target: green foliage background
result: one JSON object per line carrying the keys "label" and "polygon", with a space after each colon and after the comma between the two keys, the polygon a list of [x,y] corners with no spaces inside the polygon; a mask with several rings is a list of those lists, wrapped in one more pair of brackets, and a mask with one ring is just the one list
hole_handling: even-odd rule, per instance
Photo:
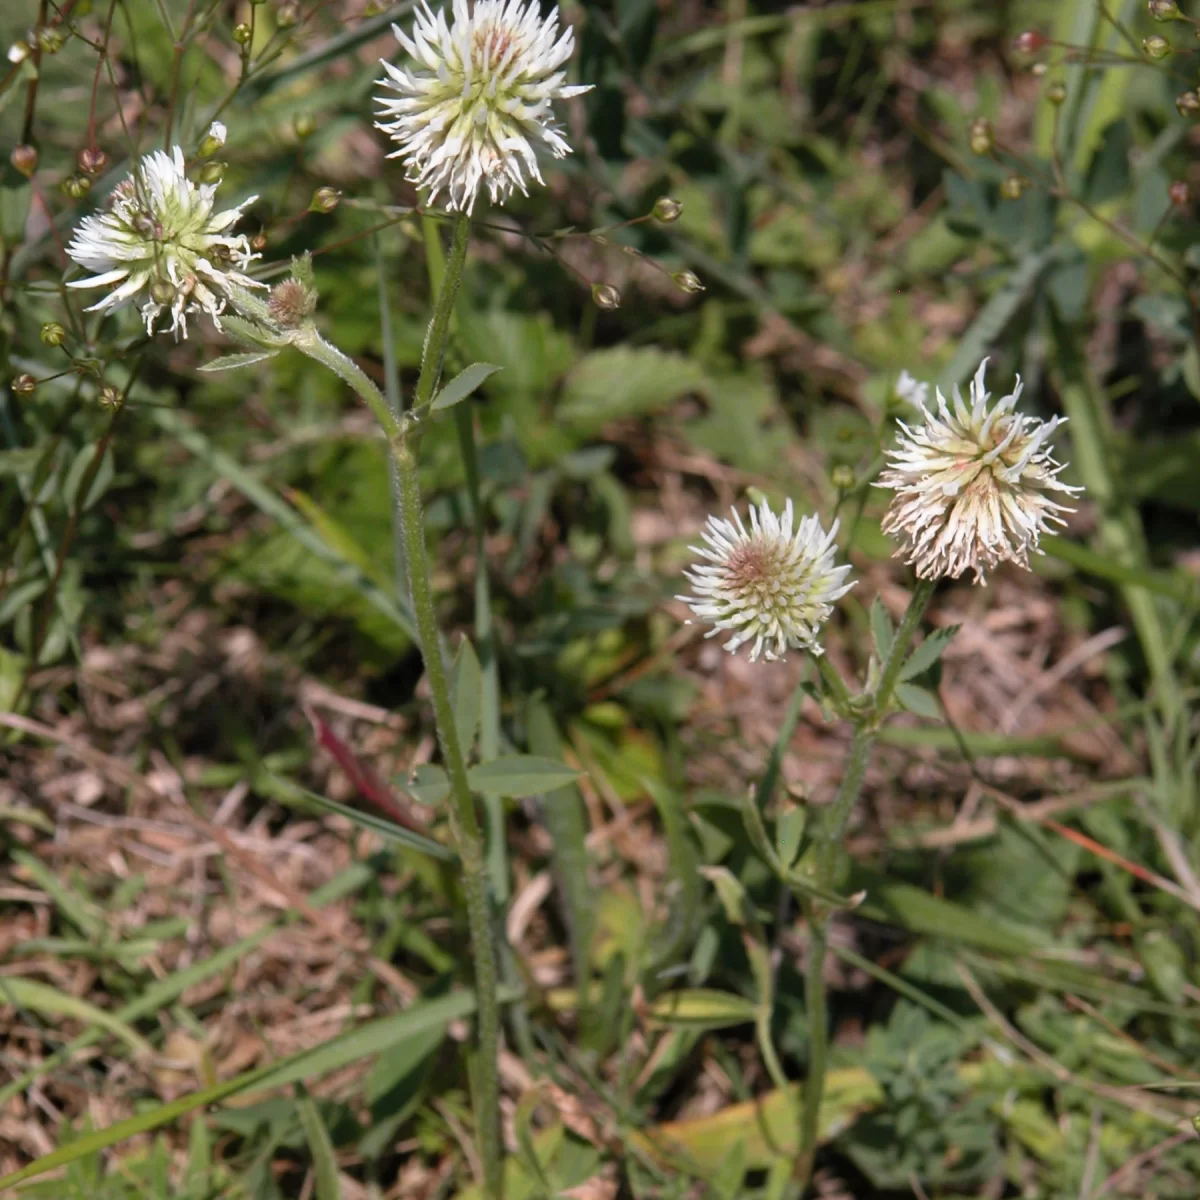
{"label": "green foliage background", "polygon": [[[576,150],[527,201],[479,214],[448,369],[480,360],[502,366],[472,399],[498,637],[503,748],[576,763],[610,806],[629,806],[662,852],[656,868],[588,854],[580,790],[557,776],[506,807],[512,836],[493,853],[496,896],[544,868],[559,882],[542,940],[571,950],[573,992],[537,987],[510,961],[511,1046],[532,1073],[580,1100],[604,1136],[562,1120],[560,1103],[514,1092],[511,1196],[551,1196],[607,1171],[622,1196],[786,1196],[789,1116],[756,1062],[755,1022],[764,1013],[791,1080],[804,1077],[806,1036],[794,922],[740,822],[740,796],[761,770],[736,759],[737,713],[713,719],[714,674],[670,606],[691,535],[640,536],[669,474],[699,520],[753,488],[842,520],[842,544],[863,581],[830,632],[831,652],[862,668],[871,654],[870,597],[907,580],[878,529],[883,502],[870,486],[900,406],[891,393],[901,368],[949,388],[990,355],[994,391],[1020,372],[1030,412],[1067,414],[1071,480],[1088,488],[1081,512],[1007,604],[1049,600],[1064,643],[1123,627],[1087,685],[1111,750],[1105,762],[1079,756],[1073,728],[948,730],[931,695],[973,665],[952,662],[921,677],[929,712],[896,728],[846,885],[868,893],[837,953],[834,1061],[821,1166],[848,1196],[1195,1197],[1200,908],[1195,632],[1200,373],[1195,205],[1170,185],[1195,184],[1196,125],[1175,103],[1198,80],[1194,25],[1154,22],[1136,0],[682,5],[616,0],[566,9],[579,34],[576,77],[597,87],[566,114]],[[45,1124],[67,1173],[21,1192],[46,1197],[399,1195],[406,1163],[448,1164],[440,1195],[471,1193],[458,1130],[470,1123],[468,1076],[446,1029],[472,1012],[457,886],[421,846],[377,843],[308,902],[345,905],[376,958],[399,965],[421,993],[407,1008],[371,979],[352,992],[373,1013],[326,1044],[229,1080],[199,1079],[175,1110],[147,1083],[124,1091],[119,1070],[213,1015],[180,999],[254,947],[205,943],[198,960],[156,979],[147,956],[180,944],[193,917],[130,930],[115,920],[143,885],[94,865],[61,874],[46,849],[56,821],[44,739],[20,720],[91,736],[80,680],[89,647],[157,649],[200,614],[196,644],[171,660],[171,687],[148,671],[125,680],[146,695],[140,728],[94,734],[136,773],[162,760],[180,769],[186,803],[204,818],[239,780],[276,832],[316,812],[304,794],[323,790],[298,685],[313,678],[427,728],[398,578],[388,463],[343,385],[292,355],[228,375],[196,372],[219,349],[202,319],[186,343],[145,342],[132,311],[97,322],[63,288],[62,242],[94,201],[61,191],[85,145],[97,51],[75,36],[41,58],[32,119],[30,62],[0,74],[0,149],[31,139],[41,156],[32,180],[8,165],[0,181],[5,377],[35,376],[34,393],[0,395],[0,713],[7,714],[4,870],[52,914],[41,935],[1,944],[0,1012],[44,1031],[45,1050],[86,1037],[104,1053],[38,1068],[25,1049],[0,1059],[10,1113],[28,1070],[120,1096],[125,1124],[96,1133],[69,1089]],[[369,124],[375,60],[409,10],[321,4],[281,30],[278,4],[259,4],[246,79],[231,32],[248,5],[117,0],[97,110],[109,165],[92,186],[100,197],[165,133],[193,148],[216,112],[230,126],[222,198],[258,195],[245,228],[266,235],[265,264],[313,252],[323,328],[382,383],[412,390],[429,308],[427,248],[438,235]],[[473,618],[470,495],[453,420],[441,420],[422,443],[422,468],[445,628],[467,631]],[[222,632],[249,627],[266,651],[257,689],[200,689]],[[995,819],[985,835],[935,849],[919,843],[980,782]],[[100,964],[83,996],[45,981],[44,958]],[[0,18],[5,46],[38,22],[38,3],[16,0]],[[109,4],[42,6],[101,37]],[[665,194],[684,205],[677,223],[632,223]],[[137,787],[108,779],[104,812],[134,811]],[[767,835],[787,841],[792,800],[777,797]],[[972,153],[971,126],[986,117],[995,133],[990,154]],[[39,337],[46,321],[65,323],[71,359]],[[704,1107],[711,1076],[724,1077],[723,1122]],[[1022,807],[1086,792],[1039,823]],[[1029,26],[1053,41],[1030,56],[1011,44]],[[962,588],[946,604],[980,613],[989,596]],[[409,797],[434,784],[401,771],[390,784]],[[317,187],[342,191],[332,213],[309,210]],[[615,312],[592,304],[593,283],[619,288]],[[748,922],[714,880],[714,866],[755,917]],[[117,415],[99,402],[104,384],[128,392]],[[671,276],[693,270],[707,290],[689,296]],[[769,998],[754,959],[774,950]],[[1143,48],[1157,34],[1178,48],[1160,60]],[[15,920],[30,904],[13,891],[0,905]],[[1012,761],[1027,791],[1004,800]],[[12,1171],[34,1156],[25,1142],[3,1162]],[[923,793],[909,785],[914,760],[928,765]],[[665,1149],[652,1130],[686,1118]]]}

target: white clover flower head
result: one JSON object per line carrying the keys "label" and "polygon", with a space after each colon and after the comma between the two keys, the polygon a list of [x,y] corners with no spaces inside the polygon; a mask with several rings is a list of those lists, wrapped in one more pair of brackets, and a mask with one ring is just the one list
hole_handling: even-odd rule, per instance
{"label": "white clover flower head", "polygon": [[986,584],[986,572],[1009,560],[1028,570],[1030,551],[1039,552],[1039,535],[1064,522],[1060,514],[1074,510],[1060,501],[1084,490],[1061,483],[1057,476],[1065,467],[1053,458],[1049,441],[1065,417],[1044,421],[1015,411],[1023,387],[1018,377],[1014,391],[993,403],[984,383],[987,360],[983,360],[971,384],[968,402],[955,387],[952,407],[938,389],[935,408],[925,408],[912,427],[900,422],[902,433],[877,484],[895,493],[882,524],[883,532],[898,539],[903,556],[923,579],[958,578],[970,568],[977,582]]}
{"label": "white clover flower head", "polygon": [[132,174],[115,187],[108,210],[82,218],[66,251],[77,264],[97,274],[67,283],[72,288],[108,288],[112,290],[86,311],[110,312],[144,293],[141,312],[148,333],[152,333],[161,314],[170,313],[170,328],[177,338],[187,336],[187,315],[204,310],[219,327],[229,286],[263,287],[242,272],[255,257],[245,236],[228,234],[254,196],[232,208],[213,213],[216,184],[195,185],[187,178],[183,152],[177,145],[170,156],[160,150],[140,158]]}
{"label": "white clover flower head", "polygon": [[725,629],[734,635],[723,645],[731,654],[752,640],[749,661],[783,659],[788,649],[804,649],[817,656],[822,653],[818,640],[821,627],[832,613],[833,603],[854,586],[844,581],[851,567],[835,565],[837,521],[827,533],[816,515],[802,518],[795,527],[792,502],[788,500],[781,515],[774,514],[766,501],[750,511],[750,527],[748,531],[735,508],[732,521],[710,516],[701,536],[705,545],[689,547],[706,561],[684,572],[696,594],[676,597],[688,605],[698,618],[713,625],[706,637],[716,636]]}
{"label": "white clover flower head", "polygon": [[574,51],[574,34],[569,27],[560,32],[557,6],[543,20],[536,0],[453,0],[449,25],[445,8],[434,15],[426,0],[420,2],[411,37],[394,25],[395,35],[412,61],[404,70],[383,61],[386,76],[378,82],[399,96],[377,96],[381,118],[376,124],[398,147],[390,157],[402,157],[408,164],[407,178],[429,194],[431,202],[446,192],[448,208],[471,213],[480,187],[486,184],[492,203],[503,203],[516,188],[526,195],[528,179],[543,183],[537,160],[538,150],[560,159],[571,151],[556,120],[551,103],[590,91],[590,86],[567,86],[564,67]]}

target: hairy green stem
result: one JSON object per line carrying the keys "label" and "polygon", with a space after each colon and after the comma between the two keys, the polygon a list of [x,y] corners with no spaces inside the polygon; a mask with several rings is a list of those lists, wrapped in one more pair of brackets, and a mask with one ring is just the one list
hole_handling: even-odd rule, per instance
{"label": "hairy green stem", "polygon": [[[297,348],[335,372],[354,389],[384,428],[399,482],[401,523],[410,594],[421,652],[430,686],[440,747],[451,785],[450,826],[463,867],[463,884],[474,963],[479,1059],[476,1124],[483,1172],[483,1192],[487,1200],[503,1200],[503,1169],[499,1114],[498,1054],[500,1029],[496,947],[490,920],[483,835],[468,780],[464,754],[458,738],[447,672],[442,656],[425,544],[423,512],[412,419],[396,415],[378,388],[354,362],[311,329],[293,340]],[[461,251],[452,255],[426,345],[422,379],[428,375],[427,391],[431,393],[437,375],[428,364],[442,360],[450,315],[439,321],[447,295],[456,292],[465,252],[465,239]]]}
{"label": "hairy green stem", "polygon": [[400,479],[403,530],[411,598],[434,705],[439,741],[451,784],[450,824],[463,865],[463,882],[474,959],[478,1020],[479,1067],[476,1123],[484,1175],[484,1194],[491,1200],[500,1200],[503,1191],[499,1117],[498,1055],[499,1047],[499,1018],[497,960],[488,906],[484,842],[457,734],[447,672],[441,654],[428,570],[417,463],[407,436],[392,444]]}
{"label": "hairy green stem", "polygon": [[[889,651],[868,711],[855,719],[854,731],[844,773],[833,803],[823,816],[815,837],[815,883],[823,892],[834,892],[844,833],[862,786],[881,723],[888,713],[893,692],[913,638],[936,585],[931,581],[918,579]],[[809,1032],[809,1058],[801,1105],[799,1139],[794,1175],[803,1190],[811,1177],[819,1129],[820,1110],[824,1090],[828,1044],[828,1020],[824,969],[828,945],[829,909],[820,899],[809,899],[807,906],[810,934],[805,980],[805,993]]]}
{"label": "hairy green stem", "polygon": [[873,723],[877,723],[886,716],[892,693],[907,655],[909,645],[935,589],[934,581],[918,578],[883,668],[873,704]]}
{"label": "hairy green stem", "polygon": [[465,215],[459,212],[452,222],[452,242],[433,316],[427,333],[422,355],[421,368],[414,396],[414,409],[420,414],[432,400],[442,369],[450,324],[463,271],[469,238],[469,224]]}

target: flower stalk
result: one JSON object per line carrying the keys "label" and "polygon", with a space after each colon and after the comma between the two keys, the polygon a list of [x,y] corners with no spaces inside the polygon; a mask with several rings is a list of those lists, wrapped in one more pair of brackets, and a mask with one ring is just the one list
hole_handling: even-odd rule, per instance
{"label": "flower stalk", "polygon": [[[442,371],[450,324],[463,272],[469,238],[469,223],[465,214],[459,213],[453,218],[450,253],[444,269],[442,283],[423,347],[421,366],[414,396],[414,412],[419,416],[432,401]],[[436,235],[436,231],[427,227],[427,236]]]}
{"label": "flower stalk", "polygon": [[[427,337],[414,410],[396,415],[380,390],[355,362],[319,335],[310,321],[287,334],[287,343],[324,365],[350,385],[376,418],[385,434],[399,484],[401,534],[417,636],[431,692],[439,744],[451,787],[448,815],[453,838],[460,860],[473,959],[478,1021],[479,1070],[476,1079],[475,1107],[483,1192],[487,1200],[503,1200],[503,1168],[499,1113],[498,1053],[500,1024],[496,946],[490,919],[484,837],[469,784],[464,751],[458,737],[447,671],[443,660],[429,570],[416,450],[420,434],[419,412],[431,401],[444,357],[451,315],[465,260],[468,236],[467,221],[461,216],[455,220],[453,244]],[[254,306],[242,295],[241,311]]]}
{"label": "flower stalk", "polygon": [[[846,828],[863,783],[882,721],[890,710],[892,694],[910,646],[935,587],[935,582],[918,578],[869,703],[854,719],[854,731],[845,770],[835,799],[819,823],[814,840],[816,888],[825,893],[835,891]],[[800,1112],[799,1144],[794,1173],[803,1190],[812,1174],[825,1081],[828,1044],[827,1000],[824,973],[831,908],[810,894],[804,898],[810,930],[810,939],[805,978],[805,998],[809,1029],[809,1059]]]}

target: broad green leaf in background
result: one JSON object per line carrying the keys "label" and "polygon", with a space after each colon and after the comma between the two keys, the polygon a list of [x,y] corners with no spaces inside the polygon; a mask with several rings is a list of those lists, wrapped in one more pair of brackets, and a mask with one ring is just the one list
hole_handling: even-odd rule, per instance
{"label": "broad green leaf in background", "polygon": [[594,352],[582,358],[567,379],[557,413],[559,419],[584,432],[595,433],[610,421],[625,417],[639,417],[662,411],[688,392],[703,391],[708,380],[705,371],[690,359],[657,348],[620,346]]}

